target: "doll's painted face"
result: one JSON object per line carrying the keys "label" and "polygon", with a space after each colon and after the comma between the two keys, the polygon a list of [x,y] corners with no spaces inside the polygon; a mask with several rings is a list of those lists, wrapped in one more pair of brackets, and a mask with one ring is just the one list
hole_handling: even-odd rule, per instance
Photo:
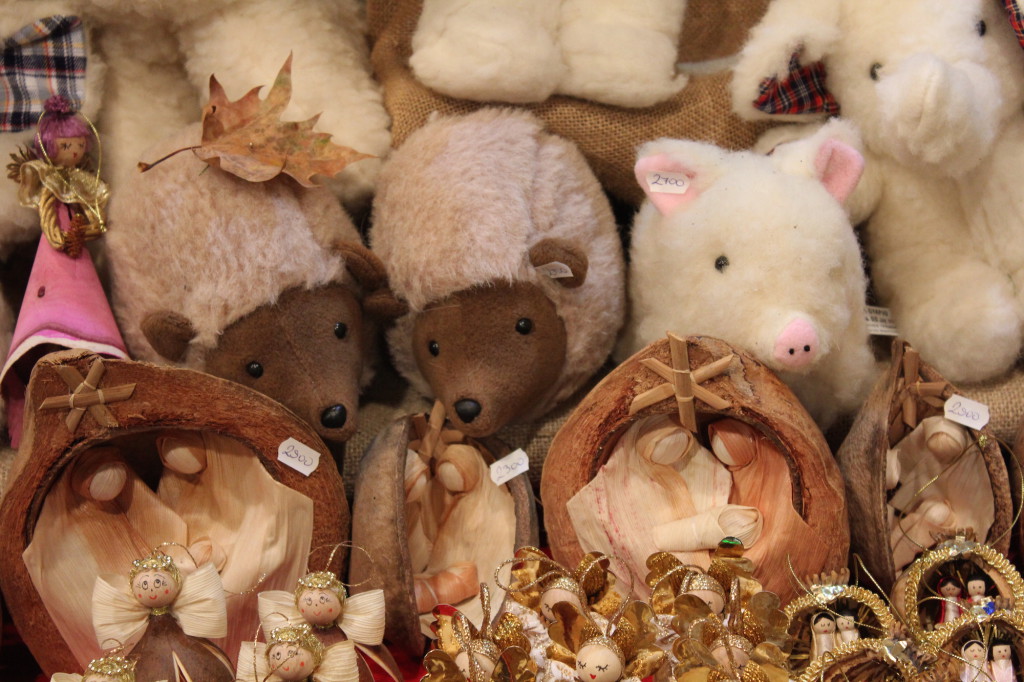
{"label": "doll's painted face", "polygon": [[582,647],[577,654],[576,677],[581,682],[615,682],[621,677],[623,670],[622,663],[613,651],[603,644],[589,644]]}
{"label": "doll's painted face", "polygon": [[564,601],[574,605],[581,611],[585,610],[577,595],[567,589],[555,587],[547,590],[542,594],[541,601],[541,613],[548,621],[553,622],[556,618],[552,609],[555,604]]}
{"label": "doll's painted face", "polygon": [[1006,660],[1007,661],[1011,660],[1011,646],[1008,644],[995,644],[992,649],[992,656],[993,660],[998,661]]}
{"label": "doll's painted face", "polygon": [[855,617],[848,615],[841,615],[836,618],[836,628],[840,631],[852,631],[856,629]]}
{"label": "doll's painted face", "polygon": [[[489,679],[496,666],[496,662],[492,660],[482,652],[474,652],[474,656],[484,679]],[[469,664],[469,654],[463,650],[458,653],[454,660],[460,671],[467,680],[473,679]]]}
{"label": "doll's painted face", "polygon": [[152,570],[138,573],[132,581],[132,592],[140,603],[149,608],[161,608],[170,605],[178,595],[179,587],[170,573],[163,571]]}
{"label": "doll's painted face", "polygon": [[305,589],[300,594],[297,600],[299,611],[308,622],[319,627],[325,627],[334,623],[341,614],[342,605],[337,593],[328,589]]}
{"label": "doll's painted face", "polygon": [[84,158],[86,150],[86,139],[83,137],[59,137],[55,139],[56,154],[52,159],[54,164],[60,166],[69,168],[78,166]]}
{"label": "doll's painted face", "polygon": [[962,652],[963,658],[972,663],[980,663],[985,661],[987,657],[987,652],[982,642],[972,641],[969,642],[963,647]]}
{"label": "doll's painted face", "polygon": [[713,613],[717,615],[721,615],[724,609],[725,602],[722,595],[710,590],[691,590],[686,593],[695,596],[707,604]]}
{"label": "doll's painted face", "polygon": [[939,588],[940,595],[948,599],[952,599],[960,597],[962,593],[962,589],[959,584],[951,580],[942,584]]}
{"label": "doll's painted face", "polygon": [[836,632],[837,622],[827,615],[817,615],[812,624],[812,629],[815,634],[830,634]]}
{"label": "doll's painted face", "polygon": [[979,580],[970,580],[967,584],[968,593],[969,597],[984,596],[986,591],[986,585],[983,580],[977,579]]}
{"label": "doll's painted face", "polygon": [[307,679],[313,673],[315,668],[313,654],[305,648],[293,643],[281,643],[272,645],[266,654],[272,673],[286,682],[296,682]]}

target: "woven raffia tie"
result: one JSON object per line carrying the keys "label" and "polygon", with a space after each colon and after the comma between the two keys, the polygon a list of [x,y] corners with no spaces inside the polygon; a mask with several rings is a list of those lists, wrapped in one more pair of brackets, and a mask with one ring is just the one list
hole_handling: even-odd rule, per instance
{"label": "woven raffia tie", "polygon": [[912,348],[906,347],[902,360],[902,376],[897,379],[896,398],[893,402],[893,411],[890,416],[890,428],[891,442],[897,442],[902,435],[903,425],[912,430],[919,423],[918,403],[922,402],[935,408],[942,409],[944,402],[941,397],[943,393],[949,386],[948,382],[942,381],[927,382],[920,376],[920,358],[918,352]]}
{"label": "woven raffia tie", "polygon": [[104,405],[129,399],[133,394],[136,384],[129,384],[103,389],[98,388],[106,369],[101,358],[97,358],[90,367],[87,375],[84,379],[77,370],[67,365],[59,365],[54,368],[71,392],[67,395],[47,397],[40,405],[39,410],[62,409],[71,409],[64,421],[67,427],[72,433],[77,429],[86,409],[100,425],[110,427],[119,425],[113,415]]}
{"label": "woven raffia tie", "polygon": [[724,410],[730,406],[730,402],[699,385],[726,371],[734,356],[730,354],[704,366],[691,371],[689,361],[687,340],[672,334],[668,334],[672,367],[652,358],[643,359],[641,364],[668,382],[647,391],[635,397],[630,406],[630,415],[670,397],[675,396],[681,426],[695,433],[697,426],[694,399],[698,398],[716,410]]}

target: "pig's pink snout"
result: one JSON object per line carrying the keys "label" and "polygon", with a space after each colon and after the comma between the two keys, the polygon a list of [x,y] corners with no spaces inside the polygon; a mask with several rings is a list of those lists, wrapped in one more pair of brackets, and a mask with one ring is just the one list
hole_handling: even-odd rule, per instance
{"label": "pig's pink snout", "polygon": [[813,325],[805,319],[798,317],[790,322],[782,331],[776,339],[773,355],[774,359],[785,368],[795,370],[803,368],[811,364],[818,354],[820,344],[817,333]]}

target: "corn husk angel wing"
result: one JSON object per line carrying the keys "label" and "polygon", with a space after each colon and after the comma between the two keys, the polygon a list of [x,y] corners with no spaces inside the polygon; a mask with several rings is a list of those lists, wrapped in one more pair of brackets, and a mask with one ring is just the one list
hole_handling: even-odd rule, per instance
{"label": "corn husk angel wing", "polygon": [[548,649],[548,658],[555,660],[575,668],[576,652],[589,640],[600,637],[603,633],[600,627],[587,615],[581,612],[573,605],[568,602],[559,602],[552,607],[556,619],[547,629],[552,642]]}
{"label": "corn husk angel wing", "polygon": [[[342,612],[335,623],[352,642],[369,646],[377,646],[383,642],[385,623],[385,606],[383,590],[372,590],[348,597],[344,601]],[[294,593],[281,590],[262,591],[258,596],[258,604],[260,621],[264,629],[268,631],[283,625],[297,625],[307,622],[296,606]]]}
{"label": "corn husk angel wing", "polygon": [[638,601],[630,601],[615,621],[610,637],[620,648],[626,661],[623,673],[623,677],[632,677],[643,678],[653,674],[661,667],[667,657],[666,652],[656,645],[657,630],[653,609],[646,603]]}
{"label": "corn husk angel wing", "polygon": [[[220,577],[213,564],[207,563],[192,573],[183,577],[179,594],[170,606],[170,611],[186,635],[203,638],[217,638],[227,636],[226,602]],[[127,588],[127,582],[123,576],[109,577],[99,576],[94,586],[92,603],[93,623],[98,641],[134,641],[146,628],[152,610],[138,602]],[[125,586],[119,589],[112,581],[124,582]]]}
{"label": "corn husk angel wing", "polygon": [[262,682],[270,676],[270,667],[266,659],[266,644],[262,642],[241,642],[236,669],[236,677],[239,682]]}

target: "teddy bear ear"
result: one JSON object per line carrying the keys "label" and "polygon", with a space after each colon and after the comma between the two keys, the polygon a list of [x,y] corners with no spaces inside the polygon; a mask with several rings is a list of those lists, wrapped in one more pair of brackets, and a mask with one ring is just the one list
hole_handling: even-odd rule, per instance
{"label": "teddy bear ear", "polygon": [[360,243],[351,241],[339,241],[334,244],[334,250],[343,257],[346,267],[364,292],[361,303],[363,309],[368,315],[380,319],[393,319],[401,316],[408,312],[408,306],[393,293],[389,286],[385,266],[375,254]]}
{"label": "teddy bear ear", "polygon": [[168,310],[160,310],[147,314],[141,321],[140,328],[150,345],[165,359],[172,362],[179,362],[183,360],[188,349],[189,344],[196,335],[197,331],[189,319],[179,313]]}
{"label": "teddy bear ear", "polygon": [[586,278],[588,267],[588,258],[582,250],[567,241],[553,238],[545,238],[531,247],[529,251],[530,262],[537,272],[550,278],[565,288],[575,288],[581,286]]}

